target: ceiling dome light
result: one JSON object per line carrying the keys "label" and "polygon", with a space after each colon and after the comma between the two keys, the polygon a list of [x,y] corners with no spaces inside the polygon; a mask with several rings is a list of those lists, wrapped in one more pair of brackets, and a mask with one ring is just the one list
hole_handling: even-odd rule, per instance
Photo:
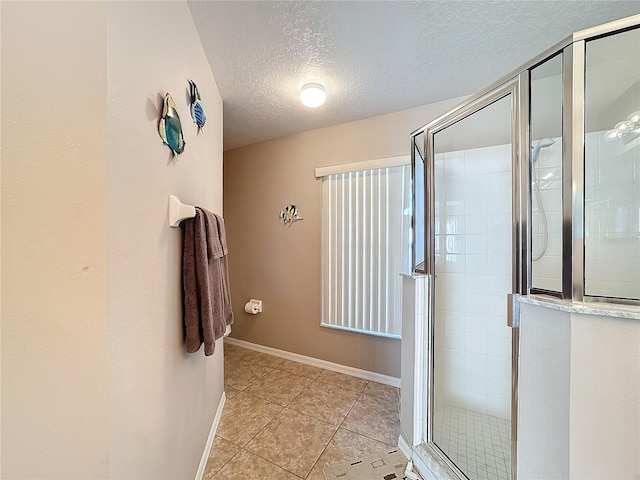
{"label": "ceiling dome light", "polygon": [[324,88],[321,84],[315,83],[308,83],[303,86],[300,93],[300,99],[302,103],[306,106],[310,108],[315,108],[321,106],[325,102],[326,96]]}
{"label": "ceiling dome light", "polygon": [[640,123],[640,111],[639,111],[631,113],[628,117],[627,120],[632,123]]}

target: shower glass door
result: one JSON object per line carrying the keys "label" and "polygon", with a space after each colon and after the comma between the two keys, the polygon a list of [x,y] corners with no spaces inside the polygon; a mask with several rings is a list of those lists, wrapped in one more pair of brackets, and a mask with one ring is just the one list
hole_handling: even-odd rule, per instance
{"label": "shower glass door", "polygon": [[506,94],[496,95],[482,107],[461,115],[433,134],[431,173],[433,189],[431,214],[433,218],[431,237],[433,282],[431,323],[432,357],[429,442],[463,479],[511,479],[512,331],[507,325],[506,296],[512,292],[517,268],[513,266],[514,220],[513,211],[514,157],[512,139],[514,128],[514,90],[508,90]]}

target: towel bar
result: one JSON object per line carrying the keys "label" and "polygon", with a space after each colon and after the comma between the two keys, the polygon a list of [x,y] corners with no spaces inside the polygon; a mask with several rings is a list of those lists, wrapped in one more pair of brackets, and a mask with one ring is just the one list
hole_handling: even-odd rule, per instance
{"label": "towel bar", "polygon": [[182,203],[177,196],[173,195],[169,195],[169,227],[179,227],[181,221],[187,218],[193,218],[196,214],[195,207],[193,206]]}

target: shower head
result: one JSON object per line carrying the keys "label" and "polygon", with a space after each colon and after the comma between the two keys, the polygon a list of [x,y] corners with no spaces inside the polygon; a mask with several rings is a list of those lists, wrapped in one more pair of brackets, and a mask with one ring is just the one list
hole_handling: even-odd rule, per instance
{"label": "shower head", "polygon": [[538,159],[539,153],[542,148],[546,148],[554,144],[556,142],[550,138],[543,138],[533,143],[531,147],[532,149],[531,164],[535,163]]}

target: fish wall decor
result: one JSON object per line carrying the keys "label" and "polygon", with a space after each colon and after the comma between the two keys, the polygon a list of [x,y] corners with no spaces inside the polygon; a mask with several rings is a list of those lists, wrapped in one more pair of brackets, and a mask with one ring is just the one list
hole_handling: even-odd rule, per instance
{"label": "fish wall decor", "polygon": [[203,107],[200,94],[197,86],[192,80],[188,79],[190,87],[190,109],[192,118],[194,122],[198,128],[198,134],[204,126],[206,121],[206,116]]}
{"label": "fish wall decor", "polygon": [[183,133],[181,124],[176,105],[169,93],[165,94],[163,108],[158,127],[159,134],[165,144],[167,144],[174,154],[177,155],[183,152],[186,144]]}
{"label": "fish wall decor", "polygon": [[299,214],[297,207],[293,204],[290,204],[284,208],[280,213],[279,218],[282,219],[283,223],[290,226],[295,222],[299,220],[304,220]]}

